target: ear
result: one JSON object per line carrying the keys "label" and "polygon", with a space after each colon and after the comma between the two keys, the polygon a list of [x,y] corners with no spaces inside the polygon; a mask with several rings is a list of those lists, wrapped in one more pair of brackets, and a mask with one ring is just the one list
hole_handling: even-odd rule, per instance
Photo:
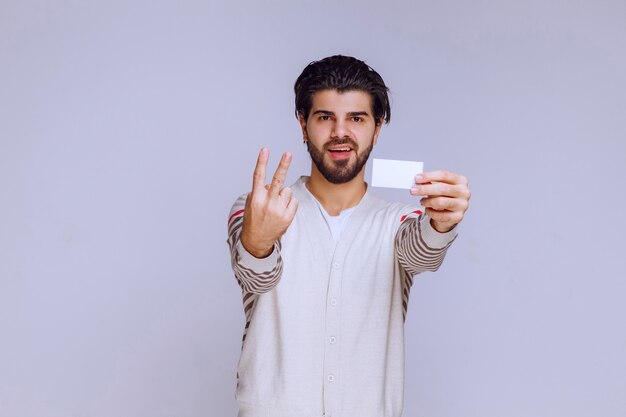
{"label": "ear", "polygon": [[383,125],[383,118],[380,118],[377,124],[376,124],[374,133],[373,138],[373,144],[374,146],[377,142],[378,136]]}
{"label": "ear", "polygon": [[302,113],[298,113],[298,120],[300,124],[302,131],[303,139],[304,141],[308,141],[309,140],[306,128],[306,121]]}

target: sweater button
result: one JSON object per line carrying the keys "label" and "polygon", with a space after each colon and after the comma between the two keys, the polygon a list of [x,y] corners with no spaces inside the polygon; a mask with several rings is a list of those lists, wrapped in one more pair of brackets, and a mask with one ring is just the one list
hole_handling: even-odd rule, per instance
{"label": "sweater button", "polygon": [[336,342],[336,338],[335,336],[331,336],[330,338],[329,336],[329,341],[332,345],[333,344]]}
{"label": "sweater button", "polygon": [[333,268],[336,269],[340,269],[340,263],[336,262],[334,263],[333,264]]}
{"label": "sweater button", "polygon": [[334,382],[335,378],[333,374],[329,374],[327,378],[328,381],[330,382]]}
{"label": "sweater button", "polygon": [[331,298],[330,303],[332,306],[336,306],[338,304],[338,300],[335,298]]}

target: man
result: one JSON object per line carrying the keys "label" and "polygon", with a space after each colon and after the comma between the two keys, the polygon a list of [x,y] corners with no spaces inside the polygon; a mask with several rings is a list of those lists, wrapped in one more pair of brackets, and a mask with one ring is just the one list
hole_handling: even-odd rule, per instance
{"label": "man", "polygon": [[310,177],[302,177],[291,187],[283,187],[292,156],[284,152],[270,184],[266,185],[266,172],[269,150],[261,149],[254,173],[252,191],[236,200],[229,218],[229,243],[235,275],[242,290],[246,322],[238,370],[237,399],[240,417],[399,417],[402,412],[404,373],[404,322],[410,288],[415,274],[437,270],[456,235],[455,228],[467,210],[470,194],[465,177],[445,171],[429,172],[417,175],[411,194],[418,197],[422,206],[386,202],[373,196],[364,180],[364,166],[385,122],[390,121],[390,109],[386,86],[380,75],[360,60],[344,56],[332,56],[308,65],[295,83],[296,112],[312,162]]}

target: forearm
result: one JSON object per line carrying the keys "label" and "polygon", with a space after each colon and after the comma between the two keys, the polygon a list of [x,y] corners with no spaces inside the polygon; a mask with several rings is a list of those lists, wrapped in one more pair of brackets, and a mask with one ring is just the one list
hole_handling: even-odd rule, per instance
{"label": "forearm", "polygon": [[441,233],[434,229],[430,222],[430,218],[422,214],[416,219],[414,218],[405,220],[396,234],[395,247],[397,258],[401,266],[408,272],[413,275],[423,272],[430,271],[436,271],[441,265],[445,257],[447,250],[456,237],[456,231],[452,230],[445,233]]}
{"label": "forearm", "polygon": [[242,289],[246,292],[253,293],[263,293],[269,291],[276,286],[280,279],[282,272],[283,265],[280,253],[280,241],[275,242],[273,249],[265,258],[257,258],[246,250],[241,241],[241,231],[242,229],[244,210],[237,210],[235,206],[233,209],[234,213],[230,216],[228,227],[228,241],[231,257],[231,264],[237,280]]}

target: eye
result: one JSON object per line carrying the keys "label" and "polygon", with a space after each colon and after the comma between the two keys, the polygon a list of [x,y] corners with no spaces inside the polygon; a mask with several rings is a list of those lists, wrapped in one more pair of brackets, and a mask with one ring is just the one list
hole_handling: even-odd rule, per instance
{"label": "eye", "polygon": [[357,122],[358,123],[363,121],[363,118],[359,116],[353,116],[352,119],[353,122]]}
{"label": "eye", "polygon": [[331,119],[332,118],[328,115],[321,115],[319,118],[320,120],[327,121]]}

